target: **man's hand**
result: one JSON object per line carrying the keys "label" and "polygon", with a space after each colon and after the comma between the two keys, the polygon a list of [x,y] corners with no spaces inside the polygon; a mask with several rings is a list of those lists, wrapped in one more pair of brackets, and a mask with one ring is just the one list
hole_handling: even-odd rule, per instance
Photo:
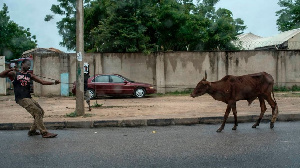
{"label": "man's hand", "polygon": [[58,80],[55,80],[54,84],[57,85],[57,84],[62,83]]}
{"label": "man's hand", "polygon": [[0,73],[0,77],[5,78],[6,77],[10,77],[11,80],[14,78],[15,72],[12,71],[15,71],[15,68],[9,68],[11,69],[7,69],[1,72]]}
{"label": "man's hand", "polygon": [[18,69],[13,67],[12,67],[8,70],[11,71],[18,71]]}

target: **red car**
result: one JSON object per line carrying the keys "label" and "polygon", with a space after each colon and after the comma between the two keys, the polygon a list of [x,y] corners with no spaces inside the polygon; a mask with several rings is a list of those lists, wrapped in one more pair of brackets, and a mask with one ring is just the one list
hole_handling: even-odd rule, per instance
{"label": "red car", "polygon": [[[151,84],[135,82],[124,77],[118,74],[98,74],[94,76],[93,76],[88,79],[88,89],[91,98],[94,98],[98,96],[103,96],[105,95],[112,96],[131,95],[138,98],[142,98],[143,97],[147,94],[151,94],[156,93],[156,89]],[[76,92],[76,86],[74,81],[72,92],[75,96]]]}

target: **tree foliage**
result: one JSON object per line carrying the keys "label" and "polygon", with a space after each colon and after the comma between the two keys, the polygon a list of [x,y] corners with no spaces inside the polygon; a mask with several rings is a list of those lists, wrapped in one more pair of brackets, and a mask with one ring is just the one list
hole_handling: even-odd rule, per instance
{"label": "tree foliage", "polygon": [[282,32],[284,31],[300,28],[300,0],[279,0],[278,5],[284,9],[282,9],[276,12],[276,16],[280,16],[279,17],[277,20],[278,30]]}
{"label": "tree foliage", "polygon": [[279,0],[278,4],[280,4],[278,5],[284,9],[282,9],[276,12],[276,16],[280,16],[279,17],[277,20],[278,30],[282,32],[298,28],[300,28],[300,0]]}
{"label": "tree foliage", "polygon": [[[153,0],[149,1],[141,0],[86,0],[84,3],[84,29],[85,51],[90,52],[144,52],[146,53],[158,51],[171,51],[229,50],[238,49],[233,46],[231,41],[235,40],[237,35],[243,32],[246,27],[241,19],[233,19],[231,11],[224,9],[219,9],[216,11],[214,5],[220,0],[198,0],[197,4],[193,4],[193,0]],[[54,14],[64,15],[63,19],[57,23],[59,34],[63,36],[63,40],[60,44],[71,50],[75,49],[76,45],[76,27],[75,6],[76,0],[58,0],[59,5],[52,5],[51,10]],[[50,20],[54,15],[46,15],[45,21]]]}
{"label": "tree foliage", "polygon": [[7,4],[6,6],[5,2],[1,11],[0,9],[0,55],[4,55],[8,60],[21,57],[22,53],[27,50],[35,48],[37,45],[36,37],[31,35],[29,28],[25,29],[14,22],[10,20]]}

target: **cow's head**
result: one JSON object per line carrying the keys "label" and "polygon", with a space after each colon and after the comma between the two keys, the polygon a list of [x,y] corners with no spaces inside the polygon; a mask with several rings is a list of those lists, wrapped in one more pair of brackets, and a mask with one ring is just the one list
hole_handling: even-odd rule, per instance
{"label": "cow's head", "polygon": [[200,96],[206,93],[209,88],[210,88],[211,84],[210,82],[206,80],[207,78],[207,74],[205,71],[205,77],[198,83],[196,87],[191,94],[191,97],[196,98],[194,97]]}

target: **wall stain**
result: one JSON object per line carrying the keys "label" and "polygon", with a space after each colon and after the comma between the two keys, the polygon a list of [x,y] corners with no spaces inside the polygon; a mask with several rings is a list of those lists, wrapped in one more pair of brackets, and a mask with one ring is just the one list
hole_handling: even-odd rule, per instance
{"label": "wall stain", "polygon": [[237,57],[235,61],[235,64],[237,68],[239,65],[239,58]]}
{"label": "wall stain", "polygon": [[216,68],[215,63],[217,57],[215,52],[210,52],[209,55],[210,68],[212,71],[213,74],[215,71],[215,66]]}
{"label": "wall stain", "polygon": [[[179,63],[181,63],[182,68],[186,69],[188,64],[191,63],[192,63],[194,68],[199,72],[203,71],[202,70],[203,64],[206,57],[207,56],[199,52],[193,52],[192,55],[187,55],[186,53],[182,53],[174,55],[175,54],[169,54],[165,56],[166,60],[167,61],[169,62],[172,68],[172,69],[174,73],[177,69],[178,62]],[[210,61],[214,64],[214,62],[215,60]]]}

